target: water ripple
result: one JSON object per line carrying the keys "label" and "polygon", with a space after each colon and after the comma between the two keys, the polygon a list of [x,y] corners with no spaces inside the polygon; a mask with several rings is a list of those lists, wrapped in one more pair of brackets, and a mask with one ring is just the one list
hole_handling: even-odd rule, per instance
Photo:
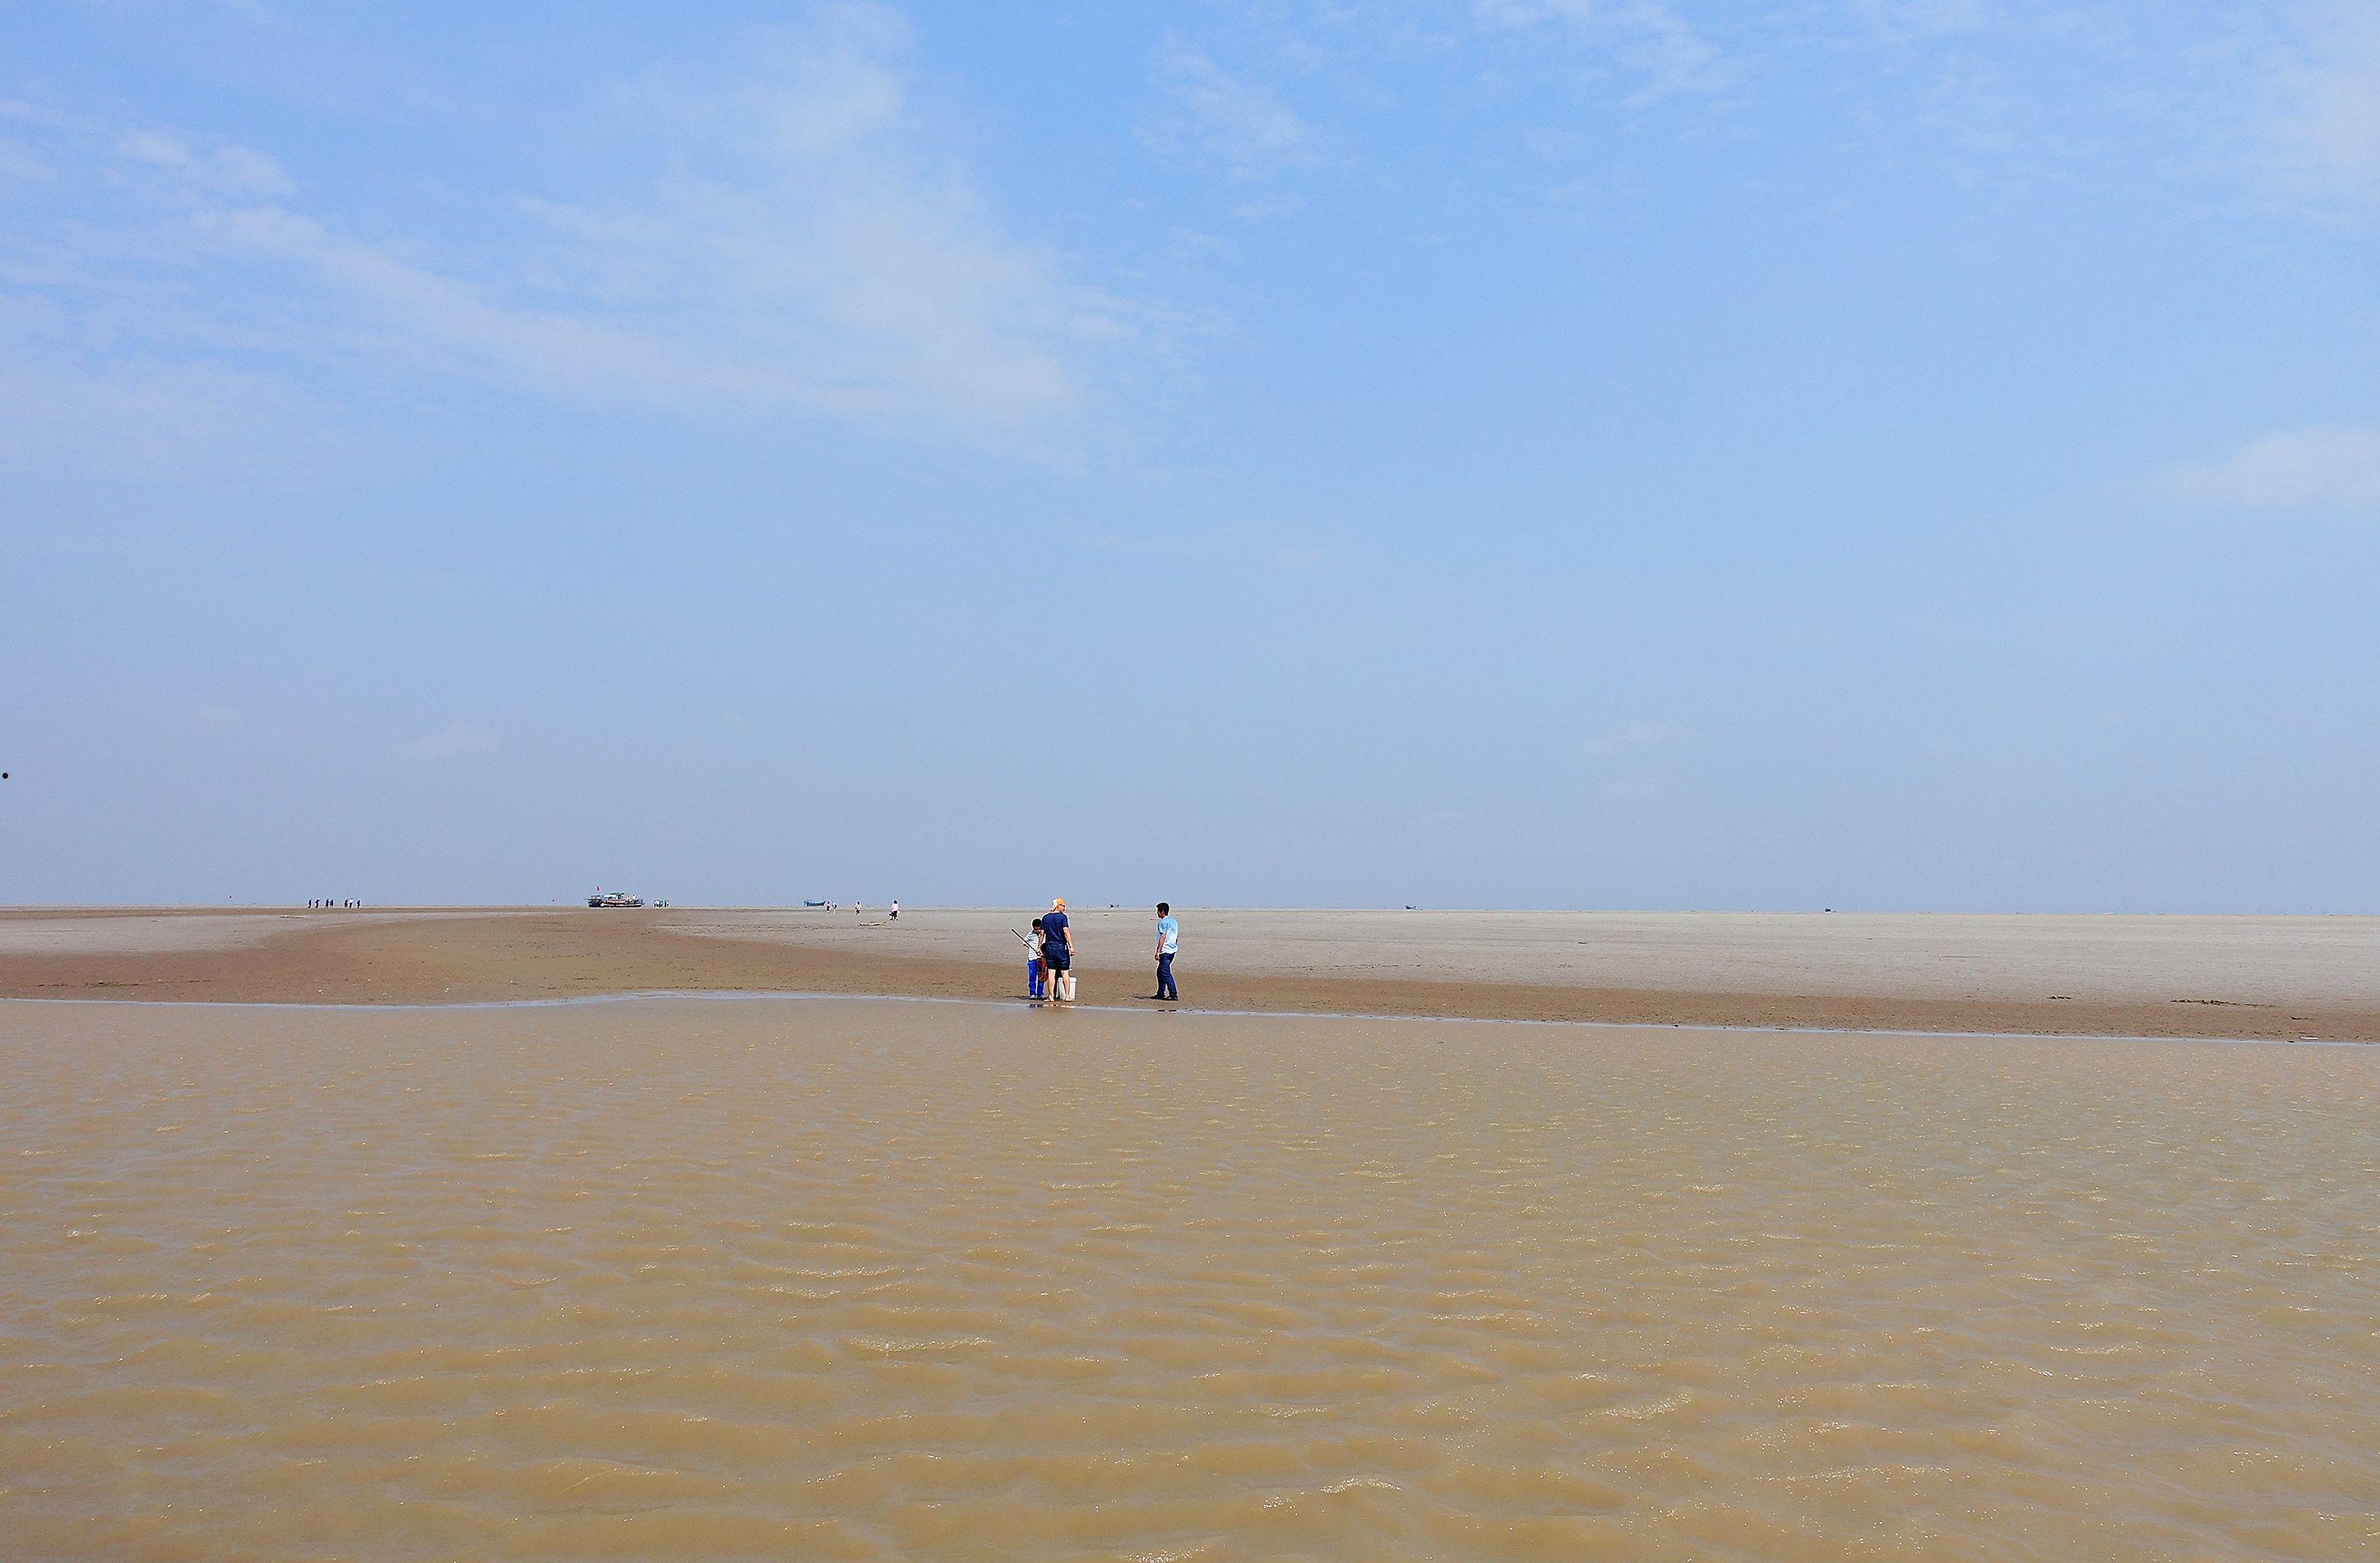
{"label": "water ripple", "polygon": [[0,1533],[11,1556],[1058,1559],[2225,1557],[2380,1556],[2380,1052],[1014,1012],[944,1005],[650,1000],[577,1009],[338,1012],[0,1005]]}

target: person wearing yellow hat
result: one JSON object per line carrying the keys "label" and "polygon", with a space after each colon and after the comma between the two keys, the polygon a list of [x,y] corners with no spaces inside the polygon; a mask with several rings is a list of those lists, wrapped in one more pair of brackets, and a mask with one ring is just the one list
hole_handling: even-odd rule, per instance
{"label": "person wearing yellow hat", "polygon": [[1075,981],[1071,971],[1074,946],[1063,897],[1053,898],[1050,910],[1041,919],[1044,934],[1043,953],[1050,1001],[1072,1002],[1075,996]]}

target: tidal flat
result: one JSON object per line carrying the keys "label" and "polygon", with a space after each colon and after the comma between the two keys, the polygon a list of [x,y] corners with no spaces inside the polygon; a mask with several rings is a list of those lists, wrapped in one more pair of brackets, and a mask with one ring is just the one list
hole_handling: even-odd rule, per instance
{"label": "tidal flat", "polygon": [[23,1557],[752,1557],[1002,1559],[2347,1557],[2380,1548],[2380,1049],[2182,1041],[2119,1042],[1136,1012],[902,1000],[646,998],[551,1004],[398,1008],[0,1002],[0,1535]]}

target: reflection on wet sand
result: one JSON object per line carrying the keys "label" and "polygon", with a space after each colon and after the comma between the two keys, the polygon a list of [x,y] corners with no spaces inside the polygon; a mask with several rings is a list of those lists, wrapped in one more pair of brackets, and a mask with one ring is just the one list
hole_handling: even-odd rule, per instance
{"label": "reflection on wet sand", "polygon": [[384,1011],[0,1004],[0,1533],[18,1556],[1079,1558],[2348,1557],[2380,1548],[2380,1050],[2202,1044],[2058,1043],[1075,1012],[894,1001],[658,1000],[511,1009]]}

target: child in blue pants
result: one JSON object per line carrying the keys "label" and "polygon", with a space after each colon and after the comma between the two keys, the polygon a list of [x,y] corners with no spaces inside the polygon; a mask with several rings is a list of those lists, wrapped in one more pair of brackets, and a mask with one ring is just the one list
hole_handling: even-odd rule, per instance
{"label": "child in blue pants", "polygon": [[1038,1000],[1045,998],[1045,968],[1042,953],[1044,939],[1044,924],[1042,919],[1036,917],[1031,924],[1030,956],[1027,963],[1028,998]]}

